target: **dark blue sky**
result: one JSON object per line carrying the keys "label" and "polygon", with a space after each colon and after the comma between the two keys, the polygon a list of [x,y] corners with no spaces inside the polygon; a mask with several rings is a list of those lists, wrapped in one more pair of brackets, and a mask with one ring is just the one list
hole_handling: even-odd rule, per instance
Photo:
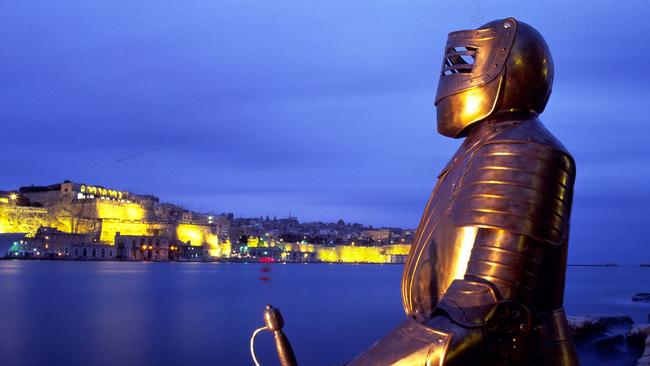
{"label": "dark blue sky", "polygon": [[650,259],[650,154],[649,81],[650,1],[541,1],[529,2],[459,1],[174,1],[51,1],[3,0],[0,4],[0,112],[2,123],[0,188],[53,183],[66,179],[147,193],[202,211],[229,211],[239,215],[295,215],[304,220],[334,220],[339,218],[375,225],[416,226],[436,175],[460,142],[436,135],[434,97],[447,32],[474,27],[493,19],[514,16],[536,27],[549,42],[556,66],[555,88],[542,121],[574,154],[578,167],[570,254],[572,262],[616,260],[628,264]]}

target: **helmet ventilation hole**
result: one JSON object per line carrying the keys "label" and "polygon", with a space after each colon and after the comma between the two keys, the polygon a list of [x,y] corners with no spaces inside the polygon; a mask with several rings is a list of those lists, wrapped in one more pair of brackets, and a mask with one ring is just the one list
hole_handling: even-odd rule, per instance
{"label": "helmet ventilation hole", "polygon": [[445,76],[461,73],[471,73],[476,60],[477,48],[468,46],[457,46],[455,47],[451,47],[447,49],[443,66],[442,75]]}

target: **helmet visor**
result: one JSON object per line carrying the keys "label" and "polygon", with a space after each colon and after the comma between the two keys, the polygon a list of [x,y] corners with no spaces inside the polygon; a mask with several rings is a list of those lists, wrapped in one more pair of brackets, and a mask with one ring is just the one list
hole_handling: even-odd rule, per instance
{"label": "helmet visor", "polygon": [[447,41],[436,99],[436,105],[445,98],[469,89],[482,86],[497,78],[501,73],[514,40],[517,24],[516,20],[509,18],[508,19],[492,22],[479,29],[459,31],[450,33]]}

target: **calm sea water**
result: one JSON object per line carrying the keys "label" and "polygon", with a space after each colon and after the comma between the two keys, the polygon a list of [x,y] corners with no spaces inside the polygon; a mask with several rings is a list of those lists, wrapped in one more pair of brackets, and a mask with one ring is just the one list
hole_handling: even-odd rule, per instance
{"label": "calm sea water", "polygon": [[[48,261],[0,261],[0,365],[251,365],[248,344],[252,330],[262,325],[262,311],[268,302],[280,308],[287,324],[285,328],[302,365],[337,365],[349,360],[404,319],[400,295],[401,265],[274,264],[266,274],[259,264],[191,263],[56,262]],[[565,306],[569,314],[600,313],[626,313],[637,322],[647,322],[650,305],[631,301],[631,296],[638,292],[650,292],[650,268],[630,267],[569,267]],[[272,337],[264,332],[257,340],[258,357],[263,365],[276,365]],[[263,276],[271,277],[269,281],[259,280]]]}

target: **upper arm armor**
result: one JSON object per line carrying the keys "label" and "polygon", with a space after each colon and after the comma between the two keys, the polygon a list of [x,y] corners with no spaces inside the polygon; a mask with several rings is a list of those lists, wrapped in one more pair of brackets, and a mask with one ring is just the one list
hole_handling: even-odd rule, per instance
{"label": "upper arm armor", "polygon": [[507,141],[490,141],[473,152],[454,198],[452,206],[452,219],[455,226],[472,226],[501,229],[520,234],[554,245],[561,245],[568,234],[568,229],[572,199],[572,192],[575,173],[575,165],[570,155],[564,151],[550,146],[533,142]]}

